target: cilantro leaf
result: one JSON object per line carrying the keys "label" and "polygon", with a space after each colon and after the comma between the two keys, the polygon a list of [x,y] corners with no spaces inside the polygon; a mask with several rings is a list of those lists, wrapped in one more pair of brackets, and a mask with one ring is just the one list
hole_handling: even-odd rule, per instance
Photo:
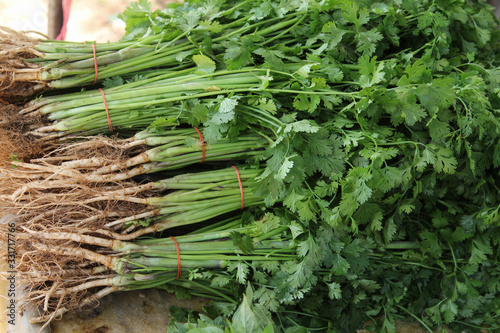
{"label": "cilantro leaf", "polygon": [[216,65],[214,61],[205,55],[200,54],[198,55],[194,55],[192,58],[196,65],[197,65],[197,73],[199,74],[209,74],[214,73],[215,69],[216,69]]}

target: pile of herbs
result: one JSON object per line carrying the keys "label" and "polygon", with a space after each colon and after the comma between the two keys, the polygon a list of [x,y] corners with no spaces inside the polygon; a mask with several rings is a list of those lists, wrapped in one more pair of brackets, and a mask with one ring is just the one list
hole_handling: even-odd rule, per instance
{"label": "pile of herbs", "polygon": [[[500,326],[500,194],[499,189],[500,143],[499,98],[500,86],[498,22],[491,8],[482,1],[351,1],[347,0],[313,1],[189,1],[152,12],[146,0],[133,4],[121,15],[128,29],[123,41],[155,40],[161,53],[163,43],[186,43],[186,49],[176,54],[172,67],[158,68],[158,75],[166,75],[170,86],[193,80],[204,84],[187,91],[158,90],[160,94],[132,104],[135,116],[164,108],[178,110],[177,116],[154,114],[156,126],[199,126],[208,145],[223,140],[234,140],[248,133],[258,133],[269,139],[269,145],[245,164],[247,168],[264,168],[248,185],[264,203],[260,209],[246,210],[240,224],[259,222],[265,212],[266,230],[276,230],[296,247],[295,257],[263,263],[248,259],[221,271],[201,267],[190,270],[189,281],[205,281],[218,288],[227,287],[241,303],[215,302],[208,316],[186,324],[174,323],[168,329],[173,332],[186,332],[195,327],[217,332],[224,330],[256,332],[305,329],[335,332],[353,332],[369,322],[376,331],[395,332],[395,320],[417,321],[429,330],[445,325],[456,331],[498,330]],[[24,109],[26,114],[62,105],[74,117],[78,110],[99,111],[102,119],[106,119],[95,89],[68,96],[48,96],[34,101]],[[127,87],[147,89],[156,82],[152,71],[129,78],[114,77],[106,81],[105,91],[127,92]],[[254,250],[253,234],[235,233],[230,236],[241,252],[248,254]],[[236,79],[230,86],[216,84],[223,75]],[[190,291],[167,283],[163,287],[181,294]],[[215,317],[220,316],[233,318],[230,323]]]}
{"label": "pile of herbs", "polygon": [[[251,15],[251,22],[298,14],[298,22],[267,40],[253,34],[218,42],[216,35],[198,27],[224,25],[218,19],[216,2],[187,3],[161,12],[148,13],[146,6],[132,6],[124,14],[129,34],[177,29],[199,43],[198,53],[210,58],[218,68],[237,69],[247,66],[270,68],[268,89],[251,92],[255,97],[254,107],[269,108],[283,124],[276,132],[274,143],[262,156],[267,168],[255,184],[255,190],[284,222],[288,224],[299,249],[300,261],[285,264],[271,280],[259,283],[273,288],[256,287],[253,300],[268,310],[294,305],[307,314],[305,327],[324,327],[353,330],[371,318],[378,322],[380,330],[394,331],[394,320],[401,318],[417,320],[430,327],[446,324],[453,328],[477,329],[481,327],[499,328],[499,216],[498,169],[500,162],[498,108],[499,104],[498,27],[491,8],[480,1],[386,1],[260,2],[234,2],[239,6],[230,19],[235,20]],[[208,140],[237,135],[246,124],[242,113],[210,114],[209,110],[196,108],[200,103],[190,100],[195,125],[203,122]],[[285,71],[290,63],[297,63],[299,68],[288,81],[275,88],[273,82],[282,78],[276,70]],[[211,13],[210,20],[201,13]]]}

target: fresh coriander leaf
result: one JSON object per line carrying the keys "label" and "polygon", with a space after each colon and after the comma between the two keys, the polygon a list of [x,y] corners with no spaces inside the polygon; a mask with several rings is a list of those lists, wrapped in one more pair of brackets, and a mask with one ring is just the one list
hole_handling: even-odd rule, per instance
{"label": "fresh coriander leaf", "polygon": [[214,61],[205,55],[200,54],[198,55],[194,55],[192,58],[195,63],[197,66],[197,73],[200,74],[209,74],[214,73],[215,69],[216,69],[216,65]]}
{"label": "fresh coriander leaf", "polygon": [[326,283],[326,284],[328,288],[328,297],[333,300],[336,299],[338,299],[337,300],[342,298],[342,293],[340,284],[336,283],[337,282],[334,282],[330,283]]}
{"label": "fresh coriander leaf", "polygon": [[292,167],[294,166],[294,162],[290,159],[294,157],[293,155],[291,156],[286,156],[281,166],[275,174],[275,178],[278,180],[282,181],[287,175]]}
{"label": "fresh coriander leaf", "polygon": [[102,84],[104,88],[110,88],[123,85],[124,84],[124,80],[119,76],[115,76],[111,77],[105,78]]}
{"label": "fresh coriander leaf", "polygon": [[238,247],[242,252],[246,254],[250,253],[254,250],[254,246],[252,238],[248,235],[245,235],[235,231],[231,232],[230,237],[232,240],[234,245]]}
{"label": "fresh coriander leaf", "polygon": [[211,284],[214,287],[223,287],[227,285],[231,280],[229,277],[221,275],[218,275],[212,279]]}
{"label": "fresh coriander leaf", "polygon": [[357,51],[361,52],[363,55],[370,56],[375,52],[377,47],[377,43],[383,39],[383,35],[375,28],[374,28],[369,31],[357,33]]}
{"label": "fresh coriander leaf", "polygon": [[285,133],[294,132],[315,133],[321,128],[315,124],[311,120],[303,120],[297,121],[292,123],[286,124],[284,131]]}
{"label": "fresh coriander leaf", "polygon": [[245,284],[247,281],[247,276],[249,272],[249,267],[246,263],[239,261],[241,262],[231,262],[228,266],[228,270],[232,272],[236,270],[236,281],[241,284]]}

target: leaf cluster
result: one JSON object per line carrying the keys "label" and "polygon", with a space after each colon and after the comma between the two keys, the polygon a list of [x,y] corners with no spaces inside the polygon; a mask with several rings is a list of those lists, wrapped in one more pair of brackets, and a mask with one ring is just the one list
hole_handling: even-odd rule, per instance
{"label": "leaf cluster", "polygon": [[[288,227],[282,235],[296,243],[296,258],[283,262],[240,262],[228,265],[226,278],[242,289],[251,281],[255,290],[248,289],[232,319],[233,328],[254,330],[262,313],[273,313],[282,320],[290,309],[305,316],[287,316],[291,322],[308,328],[354,332],[360,324],[373,318],[379,331],[394,332],[397,318],[413,318],[430,327],[446,324],[453,328],[498,327],[500,197],[499,184],[500,146],[498,49],[499,32],[494,14],[482,1],[416,1],[405,0],[376,2],[344,0],[316,1],[188,1],[145,15],[146,4],[131,6],[124,15],[130,35],[148,29],[154,33],[190,41],[197,47],[179,59],[181,63],[192,62],[197,75],[208,75],[222,71],[260,70],[252,73],[262,82],[257,89],[183,101],[190,125],[204,124],[204,136],[208,142],[235,137],[246,131],[256,131],[269,139],[269,147],[252,161],[266,167],[253,183],[253,192],[264,200],[268,213],[263,222]],[[252,253],[256,235],[232,234],[232,239],[244,253]],[[213,284],[223,282],[219,275]],[[197,325],[208,325],[204,318]],[[266,324],[258,329],[271,330]],[[217,92],[217,86],[207,92]]]}

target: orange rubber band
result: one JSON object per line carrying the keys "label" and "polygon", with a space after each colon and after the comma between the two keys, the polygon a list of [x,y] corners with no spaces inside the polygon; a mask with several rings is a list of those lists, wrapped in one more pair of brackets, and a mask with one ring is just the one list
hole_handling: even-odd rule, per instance
{"label": "orange rubber band", "polygon": [[93,51],[94,65],[95,71],[95,75],[93,83],[94,85],[97,81],[98,75],[98,68],[96,54],[96,50],[95,43],[93,43],[92,46]]}
{"label": "orange rubber band", "polygon": [[232,166],[232,167],[236,172],[237,175],[240,188],[241,200],[241,209],[245,208],[244,207],[244,193],[242,184],[241,179],[239,172],[239,171],[236,166]]}
{"label": "orange rubber band", "polygon": [[178,265],[178,271],[176,279],[177,281],[181,275],[181,262],[180,255],[179,246],[176,240],[172,235],[171,238],[174,242],[176,246],[177,255]]}
{"label": "orange rubber band", "polygon": [[100,88],[98,90],[100,91],[102,96],[106,112],[107,116],[108,124],[108,126],[111,132],[113,132],[113,128],[112,125],[108,108],[106,100],[104,91]]}
{"label": "orange rubber band", "polygon": [[194,128],[197,132],[199,136],[201,142],[202,148],[202,158],[200,163],[203,163],[205,159],[206,151],[205,144],[202,133],[200,131],[197,127],[194,127]]}

